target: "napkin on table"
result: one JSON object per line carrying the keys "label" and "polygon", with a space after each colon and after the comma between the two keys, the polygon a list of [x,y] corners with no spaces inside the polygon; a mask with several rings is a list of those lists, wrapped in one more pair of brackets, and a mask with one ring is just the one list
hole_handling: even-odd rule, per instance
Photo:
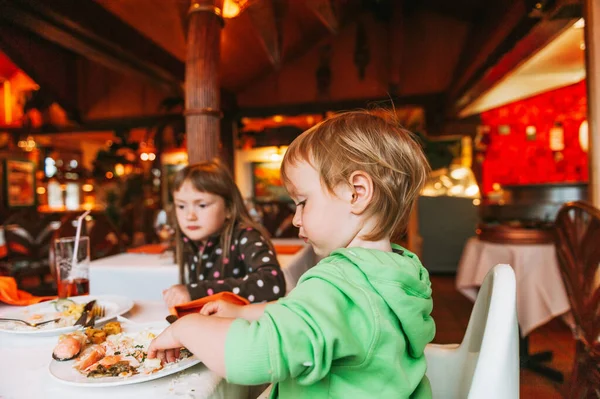
{"label": "napkin on table", "polygon": [[17,288],[17,284],[14,278],[5,276],[0,276],[0,301],[10,305],[23,306],[29,305],[56,298],[56,296],[46,296],[38,297]]}
{"label": "napkin on table", "polygon": [[198,313],[206,303],[213,302],[213,301],[222,300],[230,303],[236,305],[244,306],[249,304],[248,300],[230,292],[221,292],[216,294],[208,296],[182,304],[178,305],[170,309],[170,313],[179,317],[194,313]]}

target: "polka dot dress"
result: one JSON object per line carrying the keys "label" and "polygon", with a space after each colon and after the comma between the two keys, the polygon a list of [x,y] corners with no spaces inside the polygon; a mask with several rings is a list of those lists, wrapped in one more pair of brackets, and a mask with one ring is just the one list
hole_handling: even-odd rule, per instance
{"label": "polka dot dress", "polygon": [[184,241],[184,255],[186,270],[189,277],[187,287],[192,300],[224,291],[228,291],[246,298],[252,303],[256,303],[275,300],[285,294],[285,281],[276,257],[267,239],[257,230],[251,227],[241,228],[237,225],[228,246],[224,247],[219,236],[212,237],[205,242],[203,246],[199,246],[190,240]]}

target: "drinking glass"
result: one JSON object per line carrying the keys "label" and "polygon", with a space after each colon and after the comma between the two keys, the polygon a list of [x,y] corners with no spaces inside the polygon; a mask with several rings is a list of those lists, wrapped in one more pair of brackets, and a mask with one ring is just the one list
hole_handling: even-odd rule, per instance
{"label": "drinking glass", "polygon": [[[89,237],[85,236],[81,236],[77,241],[75,237],[69,237],[61,238],[55,241],[55,265],[58,294],[59,298],[67,298],[72,296],[89,295],[89,279],[90,257],[90,250]],[[76,255],[74,255],[76,245]]]}

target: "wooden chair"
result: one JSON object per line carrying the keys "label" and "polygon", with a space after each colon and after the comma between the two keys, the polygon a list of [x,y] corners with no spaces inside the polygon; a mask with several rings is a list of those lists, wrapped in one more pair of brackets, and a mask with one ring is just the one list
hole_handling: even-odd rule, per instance
{"label": "wooden chair", "polygon": [[572,312],[575,322],[573,333],[576,341],[576,353],[567,395],[570,399],[600,398],[600,236],[600,211],[587,203],[578,201],[564,204],[558,213],[555,224],[556,234],[556,249],[562,275],[568,295]]}

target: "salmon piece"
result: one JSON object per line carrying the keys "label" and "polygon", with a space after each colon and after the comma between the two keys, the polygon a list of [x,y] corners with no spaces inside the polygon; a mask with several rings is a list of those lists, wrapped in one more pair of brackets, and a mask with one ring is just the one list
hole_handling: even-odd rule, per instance
{"label": "salmon piece", "polygon": [[89,347],[82,353],[74,367],[78,370],[82,371],[87,369],[91,366],[100,361],[105,355],[105,348],[100,345],[94,345]]}

